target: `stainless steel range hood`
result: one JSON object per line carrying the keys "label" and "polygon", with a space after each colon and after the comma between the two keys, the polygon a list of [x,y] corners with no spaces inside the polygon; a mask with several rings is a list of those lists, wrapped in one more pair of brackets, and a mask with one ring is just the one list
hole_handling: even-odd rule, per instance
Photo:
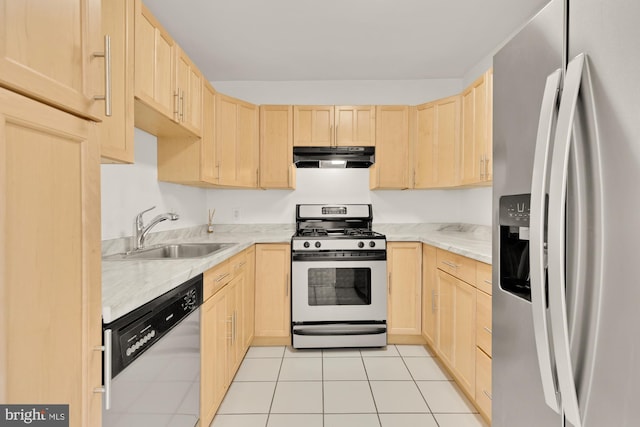
{"label": "stainless steel range hood", "polygon": [[294,147],[293,152],[295,165],[299,168],[368,168],[374,163],[375,155],[375,147],[349,146],[351,147]]}

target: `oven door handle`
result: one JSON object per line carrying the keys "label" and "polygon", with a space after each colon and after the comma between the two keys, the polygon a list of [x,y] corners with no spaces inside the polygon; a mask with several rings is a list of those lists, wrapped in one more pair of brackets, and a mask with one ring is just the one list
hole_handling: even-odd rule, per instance
{"label": "oven door handle", "polygon": [[320,336],[351,335],[375,335],[387,333],[386,325],[380,326],[367,326],[347,325],[343,326],[333,325],[329,326],[325,325],[315,325],[311,326],[297,326],[293,328],[293,335]]}

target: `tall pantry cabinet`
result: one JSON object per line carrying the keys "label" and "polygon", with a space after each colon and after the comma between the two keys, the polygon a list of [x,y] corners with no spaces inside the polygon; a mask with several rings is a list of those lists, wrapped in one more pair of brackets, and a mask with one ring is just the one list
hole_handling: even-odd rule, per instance
{"label": "tall pantry cabinet", "polygon": [[105,104],[92,98],[102,90],[104,59],[91,54],[103,50],[100,29],[100,0],[61,0],[54,2],[27,2],[20,0],[0,0],[0,122],[0,314],[0,402],[8,404],[69,404],[69,426],[100,426],[102,395],[95,390],[101,387],[101,363],[100,158],[98,124],[86,119],[97,117]]}

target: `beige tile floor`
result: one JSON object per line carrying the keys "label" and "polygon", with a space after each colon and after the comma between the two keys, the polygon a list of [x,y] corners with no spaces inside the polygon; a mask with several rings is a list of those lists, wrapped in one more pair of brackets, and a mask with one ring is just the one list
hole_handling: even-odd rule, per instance
{"label": "beige tile floor", "polygon": [[401,345],[390,345],[383,349],[341,350],[295,350],[290,347],[254,347],[250,348],[210,427],[485,427],[485,423],[456,385],[423,346]]}

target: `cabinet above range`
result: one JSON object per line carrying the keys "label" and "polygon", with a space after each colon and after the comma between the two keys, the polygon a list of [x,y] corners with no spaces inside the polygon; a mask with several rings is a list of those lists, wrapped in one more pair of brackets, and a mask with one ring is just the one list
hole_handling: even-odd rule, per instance
{"label": "cabinet above range", "polygon": [[375,106],[329,106],[295,105],[293,109],[293,124],[294,146],[298,147],[313,146],[327,146],[331,147],[346,146],[375,146],[375,134],[376,130],[375,119]]}

